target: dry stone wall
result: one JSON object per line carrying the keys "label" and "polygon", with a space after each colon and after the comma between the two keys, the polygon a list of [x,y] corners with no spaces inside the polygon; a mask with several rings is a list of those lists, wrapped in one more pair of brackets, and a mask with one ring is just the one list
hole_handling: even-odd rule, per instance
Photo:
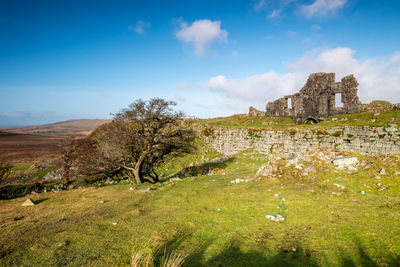
{"label": "dry stone wall", "polygon": [[227,155],[232,155],[247,149],[251,148],[260,153],[265,154],[274,154],[288,156],[305,152],[311,150],[316,147],[323,147],[340,150],[349,151],[370,155],[384,155],[394,153],[400,153],[400,130],[394,126],[388,127],[368,127],[347,126],[343,127],[333,127],[326,129],[299,129],[299,128],[280,130],[257,130],[217,127],[209,128],[206,135],[202,134],[202,139],[209,145],[221,153]]}

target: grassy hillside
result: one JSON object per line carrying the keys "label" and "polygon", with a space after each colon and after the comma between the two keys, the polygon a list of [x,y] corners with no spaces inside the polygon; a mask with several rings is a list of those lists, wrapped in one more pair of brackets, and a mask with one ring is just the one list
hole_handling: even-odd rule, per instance
{"label": "grassy hillside", "polygon": [[[123,183],[104,187],[83,188],[55,193],[46,193],[32,196],[38,205],[23,208],[21,204],[26,198],[0,201],[0,266],[33,266],[63,265],[80,266],[128,266],[134,253],[140,251],[157,254],[157,249],[175,250],[184,255],[186,266],[313,266],[317,265],[370,266],[374,265],[387,266],[394,265],[400,261],[400,177],[394,174],[400,171],[399,157],[393,156],[376,158],[363,156],[357,156],[366,166],[353,173],[337,170],[331,164],[317,161],[311,163],[315,170],[306,175],[299,174],[297,168],[280,166],[281,177],[252,180],[258,168],[267,161],[265,156],[245,151],[224,162],[213,165],[213,172],[208,175],[199,175],[176,181],[168,181],[150,186],[155,190],[141,191],[147,184],[136,186],[136,190],[129,190],[132,185]],[[165,177],[178,172],[188,164],[219,156],[214,152],[204,147],[197,155],[174,160],[165,169]],[[273,222],[264,216],[282,213],[287,219],[283,222]],[[379,181],[388,188],[383,191],[377,184],[377,175],[381,176]],[[231,183],[236,178],[251,179],[249,182]],[[384,167],[386,175],[380,175],[379,170]],[[344,189],[338,188],[335,183],[343,185]]]}
{"label": "grassy hillside", "polygon": [[291,118],[273,117],[250,117],[245,114],[240,114],[227,117],[223,117],[198,120],[202,125],[226,127],[255,128],[261,128],[270,129],[290,127],[325,128],[335,126],[390,126],[391,124],[400,125],[400,111],[392,111],[390,112],[379,113],[367,112],[349,114],[345,114],[328,117],[323,121],[314,125],[296,125]]}

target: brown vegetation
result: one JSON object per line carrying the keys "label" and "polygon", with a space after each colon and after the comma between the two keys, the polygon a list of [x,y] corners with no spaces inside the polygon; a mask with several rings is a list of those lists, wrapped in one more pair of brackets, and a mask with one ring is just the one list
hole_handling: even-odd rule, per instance
{"label": "brown vegetation", "polygon": [[48,134],[65,135],[87,135],[91,133],[95,129],[99,126],[105,123],[109,122],[109,120],[91,119],[83,119],[79,120],[71,120],[49,124],[34,126],[24,127],[18,128],[2,129],[2,131],[10,133],[36,134],[45,134],[50,135]]}
{"label": "brown vegetation", "polygon": [[0,132],[0,162],[11,163],[21,162],[34,161],[45,159],[49,159],[54,158],[58,156],[57,144],[68,137],[62,136],[42,136],[36,135],[20,134],[8,133]]}

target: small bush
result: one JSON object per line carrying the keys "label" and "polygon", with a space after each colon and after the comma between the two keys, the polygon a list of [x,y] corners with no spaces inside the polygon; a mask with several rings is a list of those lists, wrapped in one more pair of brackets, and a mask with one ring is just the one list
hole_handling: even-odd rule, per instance
{"label": "small bush", "polygon": [[214,133],[214,129],[211,127],[206,127],[202,130],[202,134],[207,137],[209,137],[213,135]]}
{"label": "small bush", "polygon": [[9,176],[11,172],[12,166],[8,164],[0,163],[0,183],[3,183]]}
{"label": "small bush", "polygon": [[342,135],[342,131],[337,131],[333,133],[332,136],[337,137],[343,136]]}

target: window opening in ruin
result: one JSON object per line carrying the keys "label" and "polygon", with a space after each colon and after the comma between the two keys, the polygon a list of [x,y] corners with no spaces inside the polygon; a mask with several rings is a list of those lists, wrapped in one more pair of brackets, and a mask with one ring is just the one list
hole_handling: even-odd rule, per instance
{"label": "window opening in ruin", "polygon": [[288,100],[288,109],[292,109],[292,99],[290,98],[286,99]]}
{"label": "window opening in ruin", "polygon": [[335,96],[335,107],[343,107],[341,96],[341,93],[336,93]]}

